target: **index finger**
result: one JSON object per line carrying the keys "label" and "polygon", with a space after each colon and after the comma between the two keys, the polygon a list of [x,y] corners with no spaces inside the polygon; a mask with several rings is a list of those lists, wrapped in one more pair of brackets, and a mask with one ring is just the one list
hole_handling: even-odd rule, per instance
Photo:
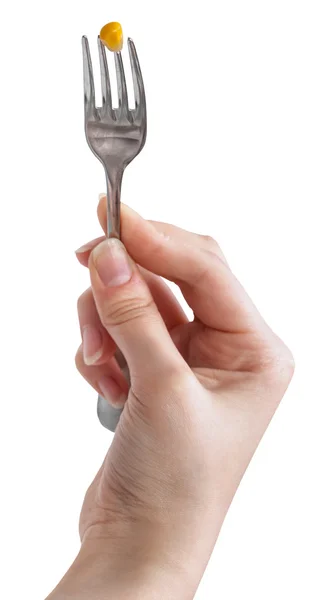
{"label": "index finger", "polygon": [[[252,330],[256,328],[257,321],[261,321],[261,317],[251,300],[224,260],[212,250],[202,250],[198,241],[187,244],[180,241],[178,236],[173,234],[170,228],[168,237],[126,205],[122,204],[121,213],[121,224],[122,240],[128,252],[137,263],[152,272],[176,283],[181,290],[184,297],[198,319],[211,328],[232,332],[242,332]],[[98,215],[100,223],[105,231],[106,225],[106,198],[102,196],[98,208]]]}

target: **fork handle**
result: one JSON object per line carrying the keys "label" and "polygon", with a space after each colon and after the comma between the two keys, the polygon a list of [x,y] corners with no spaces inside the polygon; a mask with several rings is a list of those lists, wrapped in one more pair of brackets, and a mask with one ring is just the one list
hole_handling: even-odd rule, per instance
{"label": "fork handle", "polygon": [[118,172],[111,169],[110,172],[106,169],[107,195],[107,237],[110,238],[111,237],[120,239],[120,205],[121,187],[123,172]]}
{"label": "fork handle", "polygon": [[[112,237],[120,239],[120,207],[121,187],[123,172],[119,173],[112,170],[109,173],[106,169],[107,195],[107,236],[108,238]],[[109,404],[106,399],[99,395],[97,403],[97,413],[101,424],[110,431],[114,432],[116,428],[121,415],[122,409],[116,409]]]}
{"label": "fork handle", "polygon": [[107,429],[113,432],[115,432],[117,425],[121,415],[123,409],[117,409],[112,406],[108,403],[106,399],[99,395],[97,403],[97,413],[100,423]]}

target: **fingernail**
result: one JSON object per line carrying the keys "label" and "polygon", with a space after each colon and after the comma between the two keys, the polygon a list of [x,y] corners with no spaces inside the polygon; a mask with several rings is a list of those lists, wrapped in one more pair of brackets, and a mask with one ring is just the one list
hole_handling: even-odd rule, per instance
{"label": "fingernail", "polygon": [[102,235],[101,237],[96,238],[83,245],[74,252],[77,254],[84,253],[93,250],[93,248],[105,239]]}
{"label": "fingernail", "polygon": [[88,252],[86,251],[92,250],[93,246],[94,246],[94,242],[90,242],[80,247],[76,250],[75,251],[76,254],[83,253]]}
{"label": "fingernail", "polygon": [[93,250],[92,254],[95,266],[99,276],[105,286],[110,287],[120,286],[126,283],[131,279],[132,271],[126,251],[122,243],[118,239],[114,238],[103,241]]}
{"label": "fingernail", "polygon": [[102,198],[106,197],[106,193],[100,193],[99,196],[99,202]]}
{"label": "fingernail", "polygon": [[115,408],[122,408],[124,405],[127,398],[126,394],[123,391],[118,384],[112,377],[108,376],[102,376],[98,383],[98,386],[101,392],[103,397]]}
{"label": "fingernail", "polygon": [[101,332],[97,328],[92,325],[88,325],[83,328],[82,332],[83,348],[83,355],[85,364],[89,366],[94,365],[101,357],[103,353],[103,342]]}

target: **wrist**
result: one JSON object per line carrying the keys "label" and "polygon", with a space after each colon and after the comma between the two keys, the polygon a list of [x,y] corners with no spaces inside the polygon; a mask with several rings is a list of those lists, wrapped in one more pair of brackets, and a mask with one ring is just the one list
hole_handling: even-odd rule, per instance
{"label": "wrist", "polygon": [[[163,529],[136,525],[124,532],[122,528],[116,534],[113,527],[113,537],[104,525],[95,525],[87,531],[78,556],[64,578],[47,600],[65,600],[70,597],[76,600],[91,600],[102,596],[112,600],[147,600],[191,600],[194,596],[208,561],[221,525],[214,529],[213,522],[207,526],[204,522],[200,524],[201,540],[200,544],[194,530],[190,525],[186,536],[184,536],[183,524],[172,531],[167,527]],[[205,545],[205,530],[208,540]]]}
{"label": "wrist", "polygon": [[97,575],[97,589],[110,600],[190,600],[194,597],[200,578],[195,572],[196,564],[192,559],[191,566],[179,557],[179,552],[172,556],[161,547],[155,547],[149,540],[144,543],[142,539],[132,541],[124,539],[121,546],[111,543],[106,547],[92,540],[87,542],[81,550],[82,555],[87,556],[86,563],[96,564],[95,571]]}
{"label": "wrist", "polygon": [[137,561],[135,557],[123,556],[112,561],[104,553],[92,551],[88,548],[85,556],[85,549],[82,549],[70,569],[54,591],[48,596],[47,600],[66,600],[71,597],[75,600],[93,600],[100,597],[112,600],[144,600],[148,599],[155,600],[190,600],[194,597],[199,581],[193,581],[192,570],[190,576],[176,563],[172,566],[163,563],[159,556],[155,561],[152,555]]}

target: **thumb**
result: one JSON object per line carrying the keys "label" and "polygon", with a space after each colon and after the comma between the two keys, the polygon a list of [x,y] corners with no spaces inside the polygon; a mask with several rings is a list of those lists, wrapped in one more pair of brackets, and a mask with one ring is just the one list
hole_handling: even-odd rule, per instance
{"label": "thumb", "polygon": [[89,265],[93,295],[101,322],[114,340],[128,362],[132,384],[135,377],[146,381],[179,371],[183,371],[186,364],[173,343],[162,318],[154,302],[148,287],[139,270],[127,253],[122,243],[118,239],[111,238],[103,241],[95,247],[90,256]]}

